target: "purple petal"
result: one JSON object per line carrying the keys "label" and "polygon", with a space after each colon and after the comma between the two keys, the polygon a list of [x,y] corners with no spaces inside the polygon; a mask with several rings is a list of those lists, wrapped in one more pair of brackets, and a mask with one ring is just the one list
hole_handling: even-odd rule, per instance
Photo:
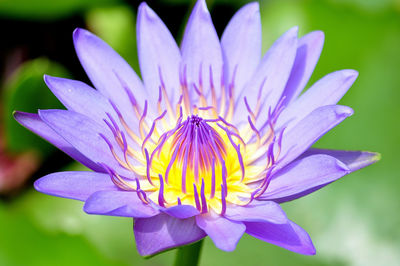
{"label": "purple petal", "polygon": [[303,119],[283,136],[281,153],[279,161],[277,162],[278,166],[275,170],[278,170],[296,158],[306,150],[323,135],[346,118],[354,113],[350,107],[337,105],[331,105],[329,106],[324,106],[316,109]]}
{"label": "purple petal", "polygon": [[282,223],[287,223],[287,218],[284,212],[278,204],[272,201],[265,201],[265,202],[254,200],[251,204],[244,206],[240,206],[234,205],[227,208],[225,216],[231,220],[247,222],[261,222]]}
{"label": "purple petal", "polygon": [[278,128],[284,124],[288,124],[287,130],[314,110],[322,106],[336,104],[345,94],[354,82],[358,75],[357,71],[351,70],[343,70],[334,72],[327,75],[318,81],[309,89],[295,101],[286,108],[284,110],[278,119],[276,127]]}
{"label": "purple petal", "polygon": [[[126,91],[127,89],[131,91],[139,104],[143,104],[146,99],[151,100],[141,81],[137,75],[125,60],[107,44],[95,35],[86,30],[78,28],[74,31],[73,36],[76,52],[81,63],[93,85],[104,95],[113,101],[124,115],[125,119],[135,121],[135,117],[132,110],[132,104]],[[127,86],[130,88],[125,88]]]}
{"label": "purple petal", "polygon": [[319,149],[311,148],[301,155],[301,157],[307,157],[311,155],[318,154],[325,154],[334,157],[339,160],[347,166],[351,171],[355,171],[365,167],[378,161],[381,157],[379,153],[370,152],[364,151],[353,151],[333,150]]}
{"label": "purple petal", "polygon": [[[294,27],[281,36],[266,53],[250,81],[242,93],[239,99],[239,104],[242,104],[238,108],[238,110],[246,110],[243,99],[244,95],[247,98],[248,104],[252,107],[256,106],[259,99],[266,107],[271,107],[273,111],[282,94],[290,74],[296,54],[297,46],[297,36],[298,28]],[[243,121],[244,117],[247,119],[248,112],[237,112],[237,121]]]}
{"label": "purple petal", "polygon": [[292,70],[283,95],[285,97],[283,105],[287,106],[293,100],[295,100],[304,88],[313,72],[321,53],[324,41],[324,33],[321,31],[315,31],[306,35],[299,39],[298,44],[296,55]]}
{"label": "purple petal", "polygon": [[[83,82],[61,78],[45,76],[45,81],[48,86],[56,96],[64,105],[67,109],[84,115],[91,118],[93,120],[106,126],[104,119],[109,120],[108,115],[110,115],[121,130],[125,130],[120,122],[118,116],[107,98],[98,91],[92,88]],[[127,141],[131,147],[138,148],[138,144],[127,137]],[[129,128],[136,134],[139,135],[139,130],[137,126],[133,126]],[[126,136],[129,134],[124,131]]]}
{"label": "purple petal", "polygon": [[153,255],[162,251],[184,245],[190,244],[203,238],[207,235],[196,225],[196,221],[194,217],[182,220],[170,216],[166,214],[160,214],[151,218],[140,218],[135,220],[134,229],[136,244],[138,251],[141,256],[146,256]]}
{"label": "purple petal", "polygon": [[114,112],[107,98],[97,91],[86,84],[82,82],[63,78],[53,77],[45,75],[44,79],[47,85],[53,93],[62,103],[67,109],[83,114],[91,118],[97,122],[103,122],[102,120],[107,117],[106,114],[107,112],[111,114]]}
{"label": "purple petal", "polygon": [[132,173],[122,168],[113,156],[106,142],[99,134],[102,133],[116,147],[115,151],[122,159],[123,157],[114,140],[114,137],[110,135],[110,132],[106,131],[106,126],[103,127],[89,118],[81,114],[72,111],[60,110],[40,110],[39,114],[42,120],[56,132],[85,156],[91,160],[98,163],[104,163],[119,173],[127,177],[132,177]]}
{"label": "purple petal", "polygon": [[110,178],[108,174],[97,173],[93,172],[60,172],[47,175],[35,181],[34,186],[37,191],[50,195],[84,201],[92,194],[97,191],[102,190],[117,190],[117,187],[113,183]]}
{"label": "purple petal", "polygon": [[143,203],[138,197],[136,192],[132,191],[97,191],[90,196],[86,201],[84,207],[84,211],[90,214],[94,214],[114,216],[130,217],[139,218],[145,218],[152,217],[158,214],[160,212],[148,204]]}
{"label": "purple petal", "polygon": [[212,69],[212,79],[217,96],[219,97],[222,71],[222,55],[221,48],[218,36],[214,27],[208,10],[206,5],[205,0],[198,0],[192,12],[186,27],[181,47],[183,61],[183,65],[187,67],[188,79],[190,83],[194,82],[199,88],[201,79],[204,94],[209,96],[211,95],[210,91],[211,87],[210,82],[210,66]]}
{"label": "purple petal", "polygon": [[196,216],[196,221],[198,226],[206,232],[208,236],[212,239],[217,248],[226,251],[233,251],[245,231],[246,227],[242,222],[232,221],[226,219],[221,216],[214,214],[209,213],[201,216]]}
{"label": "purple petal", "polygon": [[322,154],[316,154],[295,161],[281,170],[273,176],[266,192],[258,199],[263,200],[273,200],[279,202],[279,203],[295,199],[306,195],[334,181],[351,172],[349,168],[345,164],[333,157]]}
{"label": "purple petal", "polygon": [[137,20],[137,34],[139,62],[143,80],[147,90],[148,90],[153,94],[158,95],[159,89],[161,85],[160,71],[161,71],[162,81],[165,84],[166,90],[173,104],[176,104],[179,94],[180,85],[179,76],[179,68],[181,61],[181,56],[180,51],[173,37],[166,26],[153,10],[148,7],[146,3],[142,3],[139,8]]}
{"label": "purple petal", "polygon": [[234,83],[234,87],[237,94],[240,94],[244,87],[251,77],[259,64],[261,57],[261,25],[259,9],[259,4],[256,2],[252,2],[242,7],[233,17],[228,24],[221,38],[221,44],[224,58],[226,77],[229,84],[232,80]]}
{"label": "purple petal", "polygon": [[316,251],[309,236],[306,231],[296,224],[290,221],[286,224],[279,224],[256,222],[246,222],[246,233],[261,240],[262,240],[300,254],[307,255],[315,255]]}
{"label": "purple petal", "polygon": [[103,168],[97,165],[97,164],[90,160],[77,150],[69,143],[60,136],[51,128],[45,123],[41,119],[37,114],[26,113],[18,111],[14,113],[14,118],[22,125],[36,134],[48,141],[55,146],[64,152],[72,158],[86,166],[91,169],[97,172],[105,172]]}
{"label": "purple petal", "polygon": [[176,218],[183,219],[189,218],[197,215],[201,213],[194,207],[190,205],[178,205],[167,208],[164,208],[157,205],[158,208],[163,212],[167,214]]}

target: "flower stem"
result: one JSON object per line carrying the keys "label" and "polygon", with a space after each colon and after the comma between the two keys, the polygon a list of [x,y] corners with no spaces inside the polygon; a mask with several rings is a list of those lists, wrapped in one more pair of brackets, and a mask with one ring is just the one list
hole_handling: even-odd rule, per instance
{"label": "flower stem", "polygon": [[175,266],[182,266],[186,265],[197,266],[199,263],[200,254],[202,246],[203,240],[203,239],[199,241],[190,245],[185,246],[177,249],[174,265]]}

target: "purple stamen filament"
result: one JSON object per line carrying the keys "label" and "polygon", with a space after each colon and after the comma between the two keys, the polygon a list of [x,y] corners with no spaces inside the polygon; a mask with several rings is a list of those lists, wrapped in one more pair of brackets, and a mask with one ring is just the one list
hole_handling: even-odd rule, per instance
{"label": "purple stamen filament", "polygon": [[[234,109],[237,103],[234,94],[237,65],[229,83],[225,85],[225,79],[221,76],[221,85],[214,81],[212,66],[200,65],[198,79],[188,81],[187,66],[182,64],[180,73],[181,93],[179,99],[168,98],[167,90],[169,85],[165,80],[159,66],[159,89],[157,105],[158,116],[149,121],[154,112],[146,100],[141,108],[123,80],[116,74],[122,86],[127,92],[139,126],[130,128],[115,104],[110,101],[115,113],[106,113],[107,119],[103,120],[113,135],[99,134],[104,139],[112,154],[121,167],[134,173],[135,179],[123,177],[109,167],[104,166],[115,185],[122,189],[135,191],[142,202],[147,204],[152,200],[163,207],[169,207],[173,205],[192,204],[202,213],[207,213],[214,204],[213,200],[220,200],[222,205],[221,214],[225,214],[228,200],[230,204],[235,197],[236,182],[245,186],[253,180],[260,181],[257,189],[248,192],[249,197],[238,204],[247,205],[267,190],[271,177],[271,173],[275,166],[280,153],[284,129],[274,129],[276,121],[283,108],[283,99],[273,108],[269,108],[267,117],[262,119],[259,114],[265,100],[260,97],[252,110],[246,97],[242,99],[248,113],[246,131],[232,124],[232,116],[236,114]],[[255,164],[259,160],[263,160],[265,168],[256,171],[253,177],[248,177],[247,167]],[[197,94],[197,102],[192,102],[190,90]],[[152,199],[145,193],[148,191],[158,191]],[[259,97],[265,84],[265,79],[259,89]],[[174,112],[172,107],[177,103]],[[193,183],[193,191],[189,185]],[[170,121],[176,124],[171,126]]]}

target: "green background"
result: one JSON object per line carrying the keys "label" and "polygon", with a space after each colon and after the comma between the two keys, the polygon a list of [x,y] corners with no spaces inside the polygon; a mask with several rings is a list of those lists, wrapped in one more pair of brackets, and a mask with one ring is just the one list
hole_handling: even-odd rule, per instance
{"label": "green background", "polygon": [[[400,0],[333,0],[267,1],[260,1],[263,32],[263,47],[265,52],[273,41],[293,25],[300,26],[300,36],[314,30],[322,30],[325,34],[325,45],[319,62],[308,86],[326,74],[339,69],[356,69],[360,74],[356,82],[340,103],[352,107],[356,113],[322,138],[315,146],[323,148],[378,151],[383,155],[378,163],[352,174],[309,196],[283,205],[289,217],[309,232],[317,250],[317,255],[309,257],[296,254],[245,235],[234,252],[228,253],[218,250],[208,237],[205,242],[200,261],[202,265],[400,265],[400,176],[399,172],[400,124]],[[82,211],[82,203],[48,196],[35,192],[30,183],[41,176],[36,172],[23,190],[0,197],[0,265],[171,265],[175,251],[170,251],[147,260],[140,257],[135,248],[131,219],[88,215]],[[45,27],[56,21],[77,17],[88,28],[106,40],[138,70],[135,39],[135,15],[137,3],[120,1],[83,1],[71,0],[59,1],[1,0],[0,5],[0,18],[12,27],[14,23],[40,22]],[[58,103],[46,91],[44,83],[40,82],[44,73],[53,73],[65,77],[84,70],[64,67],[57,62],[49,62],[47,53],[29,58],[11,74],[2,73],[2,95],[3,119],[9,151],[18,152],[24,149],[36,149],[43,158],[54,151],[45,144],[40,144],[21,127],[15,125],[11,119],[11,111],[15,109],[33,111],[38,108],[58,107]],[[207,1],[220,34],[227,21],[217,20],[218,16],[230,15],[247,1]],[[178,40],[193,2],[181,0],[147,2],[157,12],[163,8],[185,10],[179,25],[167,25],[175,28]],[[65,169],[83,169],[74,163],[62,167]],[[2,42],[12,41],[13,36],[2,36]],[[52,168],[47,159],[41,169]],[[69,56],[77,61],[72,51],[68,50]],[[33,89],[37,90],[37,99],[32,95]],[[69,37],[72,32],[60,32]],[[28,95],[30,101],[18,95]],[[23,146],[17,140],[23,136]]]}

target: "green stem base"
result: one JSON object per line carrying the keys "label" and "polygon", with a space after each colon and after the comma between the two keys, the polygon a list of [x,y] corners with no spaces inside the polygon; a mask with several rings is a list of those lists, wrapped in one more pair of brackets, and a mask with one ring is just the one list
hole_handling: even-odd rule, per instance
{"label": "green stem base", "polygon": [[175,266],[185,266],[189,265],[191,266],[195,266],[199,265],[199,261],[201,249],[202,247],[203,239],[199,241],[190,245],[185,246],[177,249],[174,265]]}

